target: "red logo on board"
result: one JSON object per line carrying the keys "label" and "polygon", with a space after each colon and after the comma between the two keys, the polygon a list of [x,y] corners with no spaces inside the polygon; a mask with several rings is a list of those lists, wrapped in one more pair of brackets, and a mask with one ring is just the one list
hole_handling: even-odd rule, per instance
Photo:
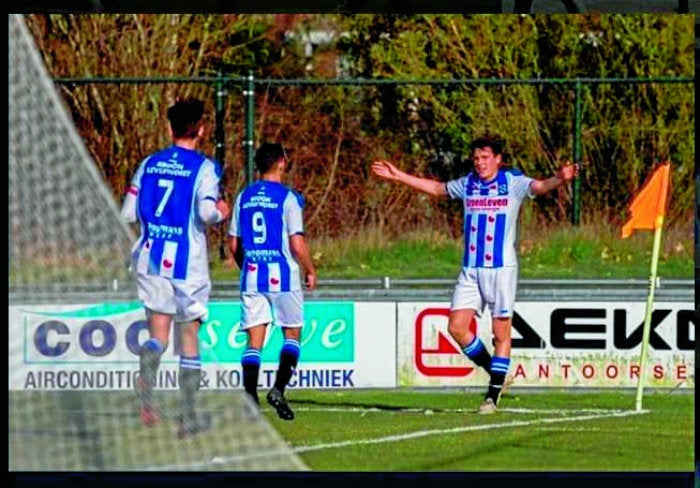
{"label": "red logo on board", "polygon": [[[432,326],[424,320],[430,316],[443,316],[449,319],[450,310],[445,308],[427,308],[420,312],[416,318],[415,325],[415,332],[414,355],[416,367],[418,371],[427,376],[442,376],[457,377],[469,375],[474,369],[472,366],[438,366],[426,364],[425,360],[427,355],[456,355],[465,356],[457,344],[441,330],[436,330],[437,338],[437,344],[428,345],[424,343],[423,334],[424,329]],[[473,318],[469,327],[472,332],[476,334],[476,320]]]}

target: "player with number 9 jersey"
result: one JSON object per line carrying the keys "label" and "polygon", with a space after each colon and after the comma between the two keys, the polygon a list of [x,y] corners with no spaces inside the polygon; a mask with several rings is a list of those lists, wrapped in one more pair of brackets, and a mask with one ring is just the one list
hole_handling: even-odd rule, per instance
{"label": "player with number 9 jersey", "polygon": [[269,404],[275,408],[279,417],[285,420],[294,420],[294,413],[285,396],[284,392],[296,368],[301,350],[301,332],[304,322],[302,279],[306,289],[313,290],[316,285],[316,273],[304,235],[303,214],[304,201],[302,196],[282,183],[284,174],[292,166],[281,143],[264,142],[256,151],[255,158],[259,179],[249,184],[237,195],[229,227],[229,250],[240,270],[241,328],[248,336],[247,346],[242,355],[243,385],[246,393],[255,403],[259,403],[257,389],[261,363],[261,351],[264,346],[268,327],[273,324],[281,328],[284,338],[274,384],[266,397]]}
{"label": "player with number 9 jersey", "polygon": [[280,183],[270,181],[260,180],[250,185],[238,195],[235,205],[230,233],[241,237],[244,251],[244,258],[241,273],[241,292],[285,292],[301,290],[301,284],[299,266],[290,249],[289,235],[304,234],[302,214],[304,202],[300,194]]}

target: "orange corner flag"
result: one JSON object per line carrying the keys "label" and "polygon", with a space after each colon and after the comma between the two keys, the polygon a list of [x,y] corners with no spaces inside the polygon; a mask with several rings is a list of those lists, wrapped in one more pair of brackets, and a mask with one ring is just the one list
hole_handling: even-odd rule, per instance
{"label": "orange corner flag", "polygon": [[640,191],[634,198],[629,208],[631,215],[622,228],[622,238],[626,238],[630,236],[634,230],[642,229],[647,230],[654,230],[662,226],[666,209],[669,184],[670,163],[664,163],[657,166],[653,173],[643,185]]}

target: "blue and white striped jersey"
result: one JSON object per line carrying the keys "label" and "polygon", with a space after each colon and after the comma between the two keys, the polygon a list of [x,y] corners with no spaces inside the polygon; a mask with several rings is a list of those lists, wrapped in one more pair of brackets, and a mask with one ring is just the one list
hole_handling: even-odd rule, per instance
{"label": "blue and white striped jersey", "polygon": [[289,237],[295,234],[303,234],[303,212],[304,200],[300,194],[280,183],[264,180],[259,180],[251,184],[238,194],[229,227],[229,235],[241,237],[244,256],[241,273],[240,288],[242,292],[284,292],[301,290],[300,267],[290,250]]}
{"label": "blue and white striped jersey", "polygon": [[470,268],[493,268],[519,266],[515,245],[517,234],[517,223],[520,206],[525,197],[534,197],[529,188],[533,179],[522,174],[518,169],[499,169],[497,175],[490,181],[482,181],[475,172],[455,180],[446,183],[448,195],[454,199],[462,199],[464,207],[464,250],[463,267]]}
{"label": "blue and white striped jersey", "polygon": [[221,166],[199,151],[172,145],[149,156],[142,161],[132,181],[129,192],[136,195],[136,212],[141,228],[141,235],[134,247],[133,254],[136,270],[142,273],[180,280],[209,280],[209,270],[206,233],[206,223],[202,221],[197,210],[202,200],[218,201]]}

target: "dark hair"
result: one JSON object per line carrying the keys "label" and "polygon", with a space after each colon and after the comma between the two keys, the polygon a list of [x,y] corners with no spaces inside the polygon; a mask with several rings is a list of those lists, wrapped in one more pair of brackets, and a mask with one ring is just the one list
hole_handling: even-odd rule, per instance
{"label": "dark hair", "polygon": [[184,99],[179,99],[167,110],[167,115],[173,134],[174,138],[195,138],[199,129],[199,125],[204,113],[204,104],[201,100],[194,98],[188,98]]}
{"label": "dark hair", "polygon": [[256,152],[254,160],[257,168],[260,173],[265,173],[270,170],[271,167],[282,158],[285,157],[285,152],[282,144],[265,142],[260,145]]}
{"label": "dark hair", "polygon": [[476,139],[472,141],[470,147],[472,155],[475,149],[481,149],[490,148],[495,156],[501,154],[502,154],[503,146],[501,139],[495,136],[484,136]]}

